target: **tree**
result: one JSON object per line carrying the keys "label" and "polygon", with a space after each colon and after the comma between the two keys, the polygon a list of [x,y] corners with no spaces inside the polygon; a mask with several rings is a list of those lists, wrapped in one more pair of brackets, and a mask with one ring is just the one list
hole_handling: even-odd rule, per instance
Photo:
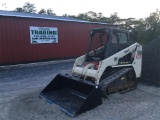
{"label": "tree", "polygon": [[15,10],[15,11],[20,12],[24,12],[23,8],[21,7],[17,7]]}
{"label": "tree", "polygon": [[24,12],[35,13],[36,12],[36,8],[35,5],[28,2],[26,2],[23,7],[17,7],[15,10],[15,11],[20,12]]}
{"label": "tree", "polygon": [[41,9],[38,13],[39,14],[46,14],[46,10],[42,8]]}
{"label": "tree", "polygon": [[156,10],[156,11],[150,14],[150,16],[144,19],[131,19],[125,22],[126,23],[121,26],[121,27],[129,30],[132,30],[131,39],[131,40],[136,41],[142,44],[146,44],[152,40],[160,35],[160,11],[158,10]]}
{"label": "tree", "polygon": [[68,14],[64,14],[61,16],[68,17]]}
{"label": "tree", "polygon": [[[23,7],[18,7],[13,11],[22,12],[27,12],[32,13],[36,13],[36,9],[35,5],[28,2],[26,2]],[[49,8],[46,10],[42,8],[40,8],[42,9],[38,11],[38,14],[43,14],[52,15],[56,15],[51,8]]]}
{"label": "tree", "polygon": [[35,13],[36,12],[35,5],[28,2],[26,2],[23,7],[24,12]]}
{"label": "tree", "polygon": [[[50,8],[46,10],[42,8],[41,9],[38,13],[39,14],[43,14],[52,15],[56,15],[51,8]],[[67,14],[66,13],[66,15],[67,15]]]}
{"label": "tree", "polygon": [[56,15],[50,7],[48,10],[47,8],[47,14],[50,15]]}
{"label": "tree", "polygon": [[117,20],[118,19],[120,18],[118,17],[117,13],[111,14],[111,16],[109,17],[102,16],[104,15],[100,12],[98,13],[91,11],[90,11],[86,13],[80,13],[76,16],[74,15],[65,15],[68,17],[79,18],[77,19],[85,20],[93,22],[97,22],[110,23],[115,23]]}
{"label": "tree", "polygon": [[[84,20],[88,20],[88,17],[86,13],[81,13],[79,14],[77,15],[79,16],[73,16],[76,18]],[[70,17],[72,17],[71,15]]]}
{"label": "tree", "polygon": [[103,18],[103,15],[100,11],[97,15],[97,18]]}
{"label": "tree", "polygon": [[156,11],[150,14],[150,16],[145,19],[146,31],[145,31],[147,36],[146,41],[147,42],[159,36],[160,34],[160,11],[157,9]]}
{"label": "tree", "polygon": [[109,20],[108,22],[114,24],[112,23],[116,23],[120,18],[119,16],[118,18],[118,13],[114,13],[110,15]]}

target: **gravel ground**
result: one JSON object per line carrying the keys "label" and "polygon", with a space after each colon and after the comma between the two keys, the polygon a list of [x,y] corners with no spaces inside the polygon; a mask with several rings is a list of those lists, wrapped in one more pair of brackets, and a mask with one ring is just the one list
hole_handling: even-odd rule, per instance
{"label": "gravel ground", "polygon": [[0,120],[69,120],[73,119],[80,120],[91,120],[89,119],[98,120],[155,120],[160,120],[160,88],[156,88],[156,87],[139,84],[137,89],[133,91],[123,94],[117,94],[119,93],[109,95],[109,99],[103,99],[103,104],[92,110],[84,113],[74,118],[69,116],[60,110],[58,106],[49,104],[46,100],[38,97],[38,95],[43,88],[51,81],[56,74],[62,71],[67,70],[71,70],[74,62],[70,62],[63,62],[56,64],[43,65],[30,67],[21,68],[15,67],[8,69],[0,68]]}

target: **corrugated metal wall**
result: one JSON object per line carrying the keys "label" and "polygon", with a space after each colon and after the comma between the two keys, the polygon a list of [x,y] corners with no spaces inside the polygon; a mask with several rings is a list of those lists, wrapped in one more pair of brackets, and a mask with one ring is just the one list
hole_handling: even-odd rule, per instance
{"label": "corrugated metal wall", "polygon": [[[106,25],[99,24],[83,23],[74,22],[58,21],[53,20],[37,19],[26,18],[10,17],[2,17],[1,15],[0,20],[0,64],[11,64],[27,62],[42,60],[57,59],[64,58],[68,58],[72,57],[79,56],[85,53],[88,45],[89,39],[89,29],[93,28],[102,27],[106,27]],[[31,44],[30,41],[30,37],[29,26],[46,27],[57,27],[58,29],[58,44]]]}

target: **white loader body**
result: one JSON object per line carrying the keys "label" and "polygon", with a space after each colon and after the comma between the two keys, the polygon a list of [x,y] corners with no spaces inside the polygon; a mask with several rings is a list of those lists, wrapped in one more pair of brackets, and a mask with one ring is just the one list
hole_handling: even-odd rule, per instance
{"label": "white loader body", "polygon": [[[75,74],[85,75],[83,76],[95,78],[95,82],[98,86],[99,82],[99,81],[103,73],[108,66],[115,67],[120,67],[129,66],[133,67],[136,75],[136,78],[139,78],[141,75],[142,58],[142,47],[139,43],[135,43],[117,53],[99,62],[99,66],[97,70],[93,69],[93,67],[91,67],[95,64],[90,63],[85,66],[82,66],[82,65],[85,61],[86,55],[81,56],[76,59],[73,67],[72,72],[73,76]],[[118,60],[127,54],[130,53],[131,53],[133,58],[133,60],[132,64],[130,64],[118,65]],[[89,54],[93,54],[93,51],[89,53]],[[101,49],[97,49],[97,51],[99,50]]]}

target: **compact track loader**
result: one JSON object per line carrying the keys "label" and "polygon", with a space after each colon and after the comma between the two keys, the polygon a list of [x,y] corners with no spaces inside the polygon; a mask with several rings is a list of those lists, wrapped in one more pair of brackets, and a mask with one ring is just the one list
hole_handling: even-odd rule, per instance
{"label": "compact track loader", "polygon": [[105,97],[112,93],[119,92],[123,93],[132,90],[136,88],[137,84],[137,80],[141,75],[142,53],[142,47],[139,43],[130,44],[129,39],[129,32],[125,30],[116,28],[98,28],[90,30],[90,43],[88,48],[88,52],[84,55],[79,57],[76,59],[71,73],[59,73],[43,90],[39,95],[47,99],[50,103],[59,105],[61,109],[71,116],[74,116],[84,112],[92,109],[102,104],[102,96]]}

